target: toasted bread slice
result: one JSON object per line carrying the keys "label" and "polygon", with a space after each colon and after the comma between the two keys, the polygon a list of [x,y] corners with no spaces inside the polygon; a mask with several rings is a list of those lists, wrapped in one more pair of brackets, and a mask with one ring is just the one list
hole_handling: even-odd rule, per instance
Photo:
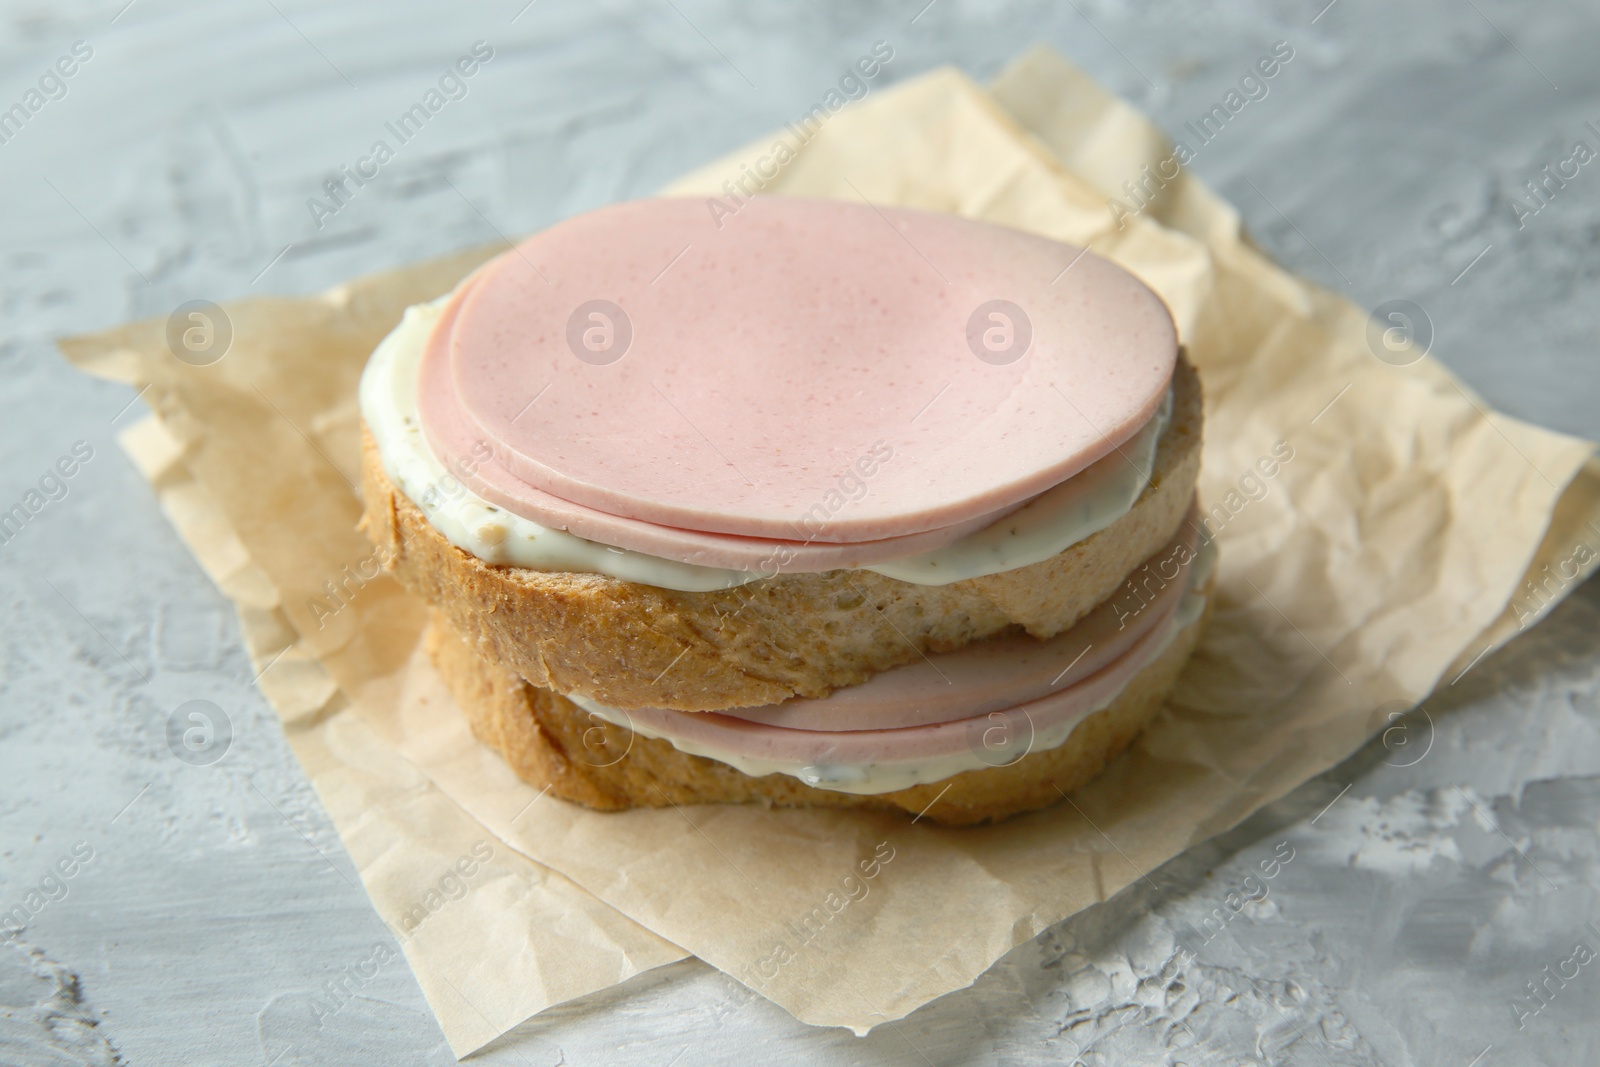
{"label": "toasted bread slice", "polygon": [[600,575],[490,565],[449,543],[387,476],[375,443],[363,430],[364,527],[388,568],[412,591],[439,610],[475,655],[542,688],[578,694],[621,709],[651,707],[693,711],[769,705],[799,695],[814,699],[930,652],[946,651],[1017,626],[1042,639],[1066,629],[1115,590],[1127,574],[1172,538],[1190,506],[1199,469],[1203,415],[1200,382],[1192,366],[1180,356],[1175,373],[1173,418],[1157,449],[1154,476],[1130,512],[1112,525],[1049,559],[999,574],[935,587],[908,583],[862,569],[779,575],[730,590],[696,593],[675,591]]}
{"label": "toasted bread slice", "polygon": [[594,716],[558,694],[530,684],[511,671],[482,659],[437,611],[426,637],[426,648],[476,737],[499,753],[521,779],[560,798],[599,810],[715,803],[757,803],[772,807],[826,807],[913,813],[947,826],[981,823],[1048,806],[1089,782],[1129,745],[1159,709],[1200,637],[1204,618],[1188,626],[1132,680],[1110,705],[1088,717],[1057,748],[1027,753],[1014,763],[964,772],[942,781],[876,795],[861,795],[818,789],[784,773],[755,777],[712,759],[680,752],[667,741],[644,736]]}

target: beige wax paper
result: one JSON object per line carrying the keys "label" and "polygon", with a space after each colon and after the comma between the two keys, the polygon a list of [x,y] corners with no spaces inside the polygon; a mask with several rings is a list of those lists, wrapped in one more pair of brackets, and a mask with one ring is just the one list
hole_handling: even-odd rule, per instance
{"label": "beige wax paper", "polygon": [[[1337,763],[1386,720],[1372,714],[1391,700],[1415,701],[1547,610],[1551,595],[1513,599],[1545,565],[1564,567],[1562,593],[1594,567],[1600,545],[1600,470],[1589,444],[1496,415],[1430,358],[1400,369],[1378,362],[1366,347],[1364,311],[1279,269],[1241,240],[1236,215],[1191,175],[1176,181],[1152,209],[1117,226],[1106,198],[1169,150],[1156,128],[1049,52],[1034,51],[1001,75],[991,97],[957,73],[940,70],[840,112],[803,149],[785,132],[680,181],[672,194],[712,196],[781,139],[800,153],[766,189],[947,210],[1086,244],[1141,276],[1167,299],[1208,391],[1203,496],[1222,550],[1216,611],[1204,642],[1166,709],[1131,751],[1070,803],[991,827],[952,831],[899,817],[710,806],[601,815],[538,794],[473,741],[417,646],[420,611],[386,579],[375,579],[320,628],[308,605],[326,579],[372,555],[352,534],[356,425],[354,382],[367,353],[405,304],[444,292],[483,252],[367,280],[323,297],[241,304],[234,352],[214,368],[185,368],[164,351],[159,324],[138,324],[64,344],[71,359],[99,373],[144,382],[198,487],[216,502],[210,525],[237,533],[227,558],[255,566],[295,684],[262,681],[291,734],[344,722],[361,743],[300,756],[325,799],[343,799],[344,752],[360,750],[371,765],[418,770],[495,836],[630,917],[604,927],[618,975],[673,958],[679,944],[811,1022],[867,1030],[967,984],[1010,948]],[[458,1050],[510,1022],[511,1005],[466,1038],[468,1013],[424,978],[424,988]],[[539,960],[546,978],[579,964],[543,928],[528,924],[514,951]],[[467,928],[456,946],[407,945],[414,966],[446,972],[483,943]],[[539,906],[602,926],[594,901],[548,880]],[[356,838],[361,805],[328,803],[346,843]],[[1276,445],[1294,452],[1269,478],[1240,483]],[[502,956],[477,960],[482,983],[519,981]],[[198,552],[216,529],[178,522]],[[357,861],[382,912],[371,866]]]}
{"label": "beige wax paper", "polygon": [[[351,394],[362,357],[407,306],[459,276],[494,251],[486,249],[360,281],[320,298],[266,299],[230,307],[237,340],[228,355],[214,367],[192,368],[162,352],[161,323],[140,323],[62,345],[78,364],[123,380],[153,382],[148,397],[164,418],[147,418],[122,435],[121,444],[159,493],[162,506],[207,573],[235,604],[260,685],[278,713],[287,739],[333,820],[378,914],[394,932],[456,1055],[470,1053],[546,1007],[616,984],[641,971],[684,958],[684,952],[602,903],[562,875],[518,853],[468,815],[350,708],[352,701],[392,705],[402,665],[419,635],[425,613],[388,578],[360,581],[371,570],[372,548],[354,528],[361,509],[345,477],[355,477],[356,439],[339,440],[355,426]],[[318,625],[306,606],[314,596],[333,604],[323,583],[332,580],[350,605]]]}

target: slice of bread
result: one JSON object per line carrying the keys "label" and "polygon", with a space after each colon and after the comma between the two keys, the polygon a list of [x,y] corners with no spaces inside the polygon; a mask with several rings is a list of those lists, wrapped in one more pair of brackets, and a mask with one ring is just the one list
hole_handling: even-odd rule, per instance
{"label": "slice of bread", "polygon": [[529,684],[512,671],[483,660],[437,611],[426,637],[426,648],[476,737],[499,753],[521,779],[560,798],[599,810],[715,803],[757,803],[772,807],[819,807],[908,812],[948,826],[986,822],[1051,805],[1099,775],[1108,762],[1124,750],[1159,710],[1200,636],[1205,617],[1181,631],[1168,647],[1140,671],[1110,705],[1088,717],[1055,749],[1030,752],[1011,764],[963,772],[946,780],[877,795],[859,795],[815,788],[783,773],[754,778],[718,761],[681,752],[664,740],[648,738],[594,716],[558,694]]}
{"label": "slice of bread", "polygon": [[1107,528],[1047,560],[995,575],[938,586],[913,585],[863,569],[780,575],[731,590],[697,593],[675,591],[599,575],[490,565],[449,543],[389,480],[374,441],[363,429],[364,527],[388,569],[441,613],[478,658],[544,689],[576,693],[613,707],[699,711],[775,704],[796,695],[817,698],[930,652],[946,651],[1017,626],[1042,639],[1060,633],[1113,592],[1129,573],[1172,538],[1190,506],[1201,460],[1202,400],[1199,377],[1181,353],[1175,370],[1173,418],[1158,447],[1153,478],[1129,513]]}

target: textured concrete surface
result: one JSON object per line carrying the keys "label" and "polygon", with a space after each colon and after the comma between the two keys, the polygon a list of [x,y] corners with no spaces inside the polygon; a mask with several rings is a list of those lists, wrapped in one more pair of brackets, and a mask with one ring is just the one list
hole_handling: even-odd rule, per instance
{"label": "textured concrete surface", "polygon": [[[540,226],[574,211],[638,194],[804,110],[875,39],[892,43],[891,81],[949,62],[983,79],[1035,39],[1050,43],[1174,130],[1209,107],[1276,39],[1291,41],[1299,57],[1193,164],[1239,206],[1258,241],[1282,261],[1367,305],[1407,297],[1430,312],[1440,355],[1502,410],[1572,432],[1600,437],[1595,280],[1600,271],[1600,166],[1586,165],[1519,221],[1511,198],[1581,139],[1600,149],[1600,12],[1577,0],[1517,6],[1508,0],[1150,3],[733,4],[709,0],[363,5],[277,0],[229,4],[5,2],[0,9],[0,109],[11,106],[81,39],[94,53],[1,151],[0,509],[11,507],[81,440],[93,454],[0,554],[0,907],[39,903],[18,937],[0,946],[0,1062],[8,1064],[444,1064],[452,1059],[408,970],[390,965],[320,1027],[309,1008],[321,985],[390,937],[358,889],[350,862],[252,683],[227,605],[189,558],[113,440],[140,410],[130,391],[74,375],[54,355],[51,337],[256,291],[310,291],[357,273]],[[1577,942],[1600,952],[1600,587],[1594,585],[1342,767],[1011,955],[976,984],[864,1039],[807,1028],[699,963],[679,964],[528,1023],[479,1057],[484,1064],[789,1063],[1368,1064],[1458,1067],[1600,1063],[1600,960],[1582,964]],[[495,47],[493,62],[354,199],[318,231],[304,203],[479,38]],[[234,740],[216,764],[186,765],[168,747],[168,716],[191,698],[225,708]]]}

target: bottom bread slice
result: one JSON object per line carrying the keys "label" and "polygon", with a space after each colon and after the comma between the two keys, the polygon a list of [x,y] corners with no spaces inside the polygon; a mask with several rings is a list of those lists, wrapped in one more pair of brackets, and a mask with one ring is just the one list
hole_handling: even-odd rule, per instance
{"label": "bottom bread slice", "polygon": [[530,685],[519,676],[482,658],[435,612],[426,637],[426,649],[478,739],[497,751],[521,779],[568,801],[603,810],[718,803],[753,803],[782,807],[817,807],[909,812],[948,826],[992,821],[1053,804],[1099,775],[1133,740],[1160,708],[1198,641],[1206,616],[1181,630],[1168,646],[1139,672],[1108,706],[1089,716],[1056,748],[1032,752],[1007,765],[967,771],[941,781],[876,795],[860,795],[816,788],[784,773],[753,777],[713,759],[681,752],[665,740],[649,738],[593,716],[557,693]]}

